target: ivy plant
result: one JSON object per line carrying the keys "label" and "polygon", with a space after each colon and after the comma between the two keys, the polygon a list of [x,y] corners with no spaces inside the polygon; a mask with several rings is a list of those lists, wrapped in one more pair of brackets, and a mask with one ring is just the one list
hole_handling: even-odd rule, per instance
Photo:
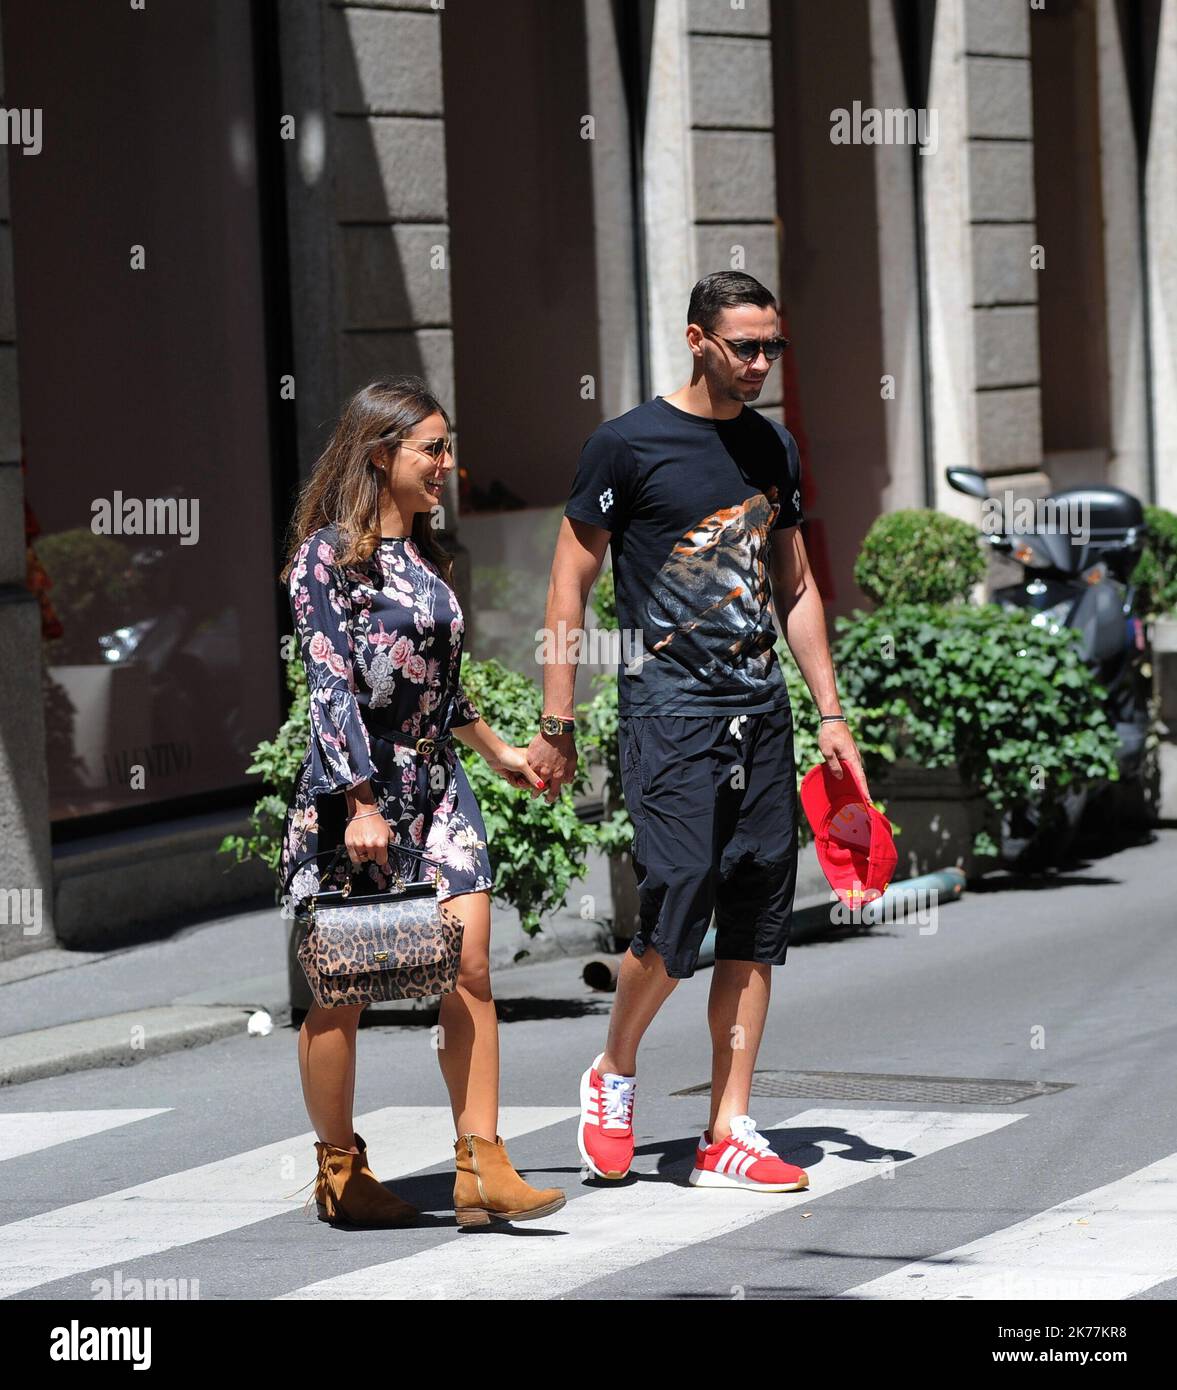
{"label": "ivy plant", "polygon": [[[579,819],[571,795],[586,786],[587,773],[581,768],[571,791],[565,789],[553,804],[515,788],[489,769],[481,757],[457,741],[455,745],[484,818],[495,869],[494,898],[517,909],[524,927],[531,935],[539,931],[543,916],[561,908],[571,882],[585,873],[587,849],[597,842],[597,828]],[[292,698],[288,714],[273,740],[263,741],[254,751],[247,772],[262,775],[264,791],[252,809],[247,834],[225,836],[219,848],[239,861],[261,859],[277,876],[285,817],[309,739],[309,700],[302,658],[295,653],[286,664],[285,679]],[[462,668],[462,686],[491,726],[509,743],[527,745],[538,726],[543,696],[533,682],[494,661],[475,661],[465,656]]]}
{"label": "ivy plant", "polygon": [[[460,743],[457,749],[484,819],[495,872],[494,897],[518,910],[523,927],[530,935],[539,932],[543,916],[561,908],[571,883],[585,874],[588,849],[597,842],[596,828],[579,818],[572,796],[587,785],[587,771],[579,765],[571,787],[564,787],[554,803],[514,787],[490,770],[482,758]],[[462,687],[490,725],[508,743],[522,747],[529,744],[540,724],[543,694],[534,682],[493,660],[479,661],[463,656]]]}
{"label": "ivy plant", "polygon": [[957,765],[963,780],[983,794],[992,812],[989,825],[978,834],[974,848],[978,854],[996,854],[994,834],[1003,813],[1026,803],[1035,805],[1045,825],[1060,815],[1064,793],[1097,779],[1117,780],[1117,737],[1101,706],[1106,694],[1080,656],[1080,635],[1069,628],[1054,632],[1033,623],[1031,614],[992,605],[909,603],[837,619],[834,657],[843,690],[870,711],[862,726],[868,740],[887,743],[894,753],[930,768]]}
{"label": "ivy plant", "polygon": [[297,651],[285,664],[285,682],[292,699],[286,717],[273,740],[261,742],[254,750],[246,773],[261,774],[265,790],[251,811],[247,835],[226,835],[219,847],[220,852],[234,855],[237,862],[254,859],[262,860],[277,876],[280,863],[282,834],[287,809],[293,796],[294,785],[308,745],[310,724],[309,697],[304,666]]}

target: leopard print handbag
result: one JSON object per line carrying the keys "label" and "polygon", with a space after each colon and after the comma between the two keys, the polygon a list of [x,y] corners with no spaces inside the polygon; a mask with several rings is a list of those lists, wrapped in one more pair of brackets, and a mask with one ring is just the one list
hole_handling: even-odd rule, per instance
{"label": "leopard print handbag", "polygon": [[[349,903],[350,878],[343,889],[314,895],[302,920],[304,931],[296,952],[316,1003],[327,1008],[446,994],[456,989],[462,945],[463,921],[445,904],[439,901],[433,881],[407,883],[397,874],[392,892],[360,897]],[[400,853],[418,853],[401,846]],[[422,861],[437,863],[420,854]]]}

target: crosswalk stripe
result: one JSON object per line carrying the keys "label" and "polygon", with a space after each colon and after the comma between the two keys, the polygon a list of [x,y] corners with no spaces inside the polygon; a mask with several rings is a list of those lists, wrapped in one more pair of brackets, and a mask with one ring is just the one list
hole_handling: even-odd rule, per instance
{"label": "crosswalk stripe", "polygon": [[811,1190],[786,1196],[743,1190],[707,1190],[688,1187],[682,1181],[693,1159],[669,1173],[620,1187],[592,1191],[543,1223],[563,1232],[543,1240],[529,1240],[523,1255],[517,1241],[454,1239],[404,1257],[317,1282],[281,1296],[288,1299],[364,1299],[405,1298],[541,1299],[562,1295],[586,1283],[731,1232],[772,1214],[792,1210],[881,1173],[877,1163],[864,1160],[864,1145],[871,1146],[871,1158],[892,1155],[896,1170],[914,1160],[967,1140],[986,1136],[1023,1117],[1019,1114],[811,1109],[782,1121],[772,1128],[787,1131],[775,1145],[783,1158],[819,1146],[824,1155],[820,1163],[809,1163]]}
{"label": "crosswalk stripe", "polygon": [[116,1109],[36,1112],[0,1112],[0,1161],[22,1156],[168,1112],[168,1108],[151,1109]]}
{"label": "crosswalk stripe", "polygon": [[1177,1155],[1171,1155],[1128,1176],[1047,1209],[1023,1221],[956,1248],[906,1266],[846,1291],[841,1297],[868,1299],[1120,1300],[1130,1298],[1159,1283],[1177,1277]]}
{"label": "crosswalk stripe", "polygon": [[[299,1209],[309,1194],[295,1190],[315,1176],[314,1134],[310,1132],[115,1192],[0,1226],[0,1297],[11,1296],[38,1285],[200,1241]],[[388,1107],[357,1118],[356,1127],[364,1137],[382,1181],[453,1161],[454,1133],[449,1107]],[[506,1140],[572,1117],[579,1111],[565,1107],[507,1107],[501,1112],[499,1132]]]}

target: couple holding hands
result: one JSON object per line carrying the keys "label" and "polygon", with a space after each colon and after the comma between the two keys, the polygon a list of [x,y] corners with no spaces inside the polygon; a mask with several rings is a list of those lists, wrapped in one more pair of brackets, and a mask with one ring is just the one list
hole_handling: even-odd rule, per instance
{"label": "couple holding hands", "polygon": [[[578,1144],[590,1177],[622,1180],[632,1165],[638,1046],[677,981],[692,975],[712,916],[718,931],[708,1010],[712,1044],[711,1115],[697,1148],[691,1184],[779,1193],[806,1188],[806,1173],[776,1156],[748,1113],[754,1068],[768,1008],[772,967],[785,962],[797,867],[797,796],[791,708],[774,646],[773,610],[821,715],[821,754],[836,777],[845,761],[866,789],[861,761],[839,706],[822,605],[801,541],[801,479],[797,446],[786,428],[751,408],[785,342],[774,296],[749,275],[721,271],[696,284],[687,311],[690,382],[600,425],[584,446],[556,542],[544,623],[549,632],[581,630],[588,595],[611,546],[619,627],[640,641],[640,654],[619,670],[619,741],[624,795],[633,824],[641,922],[622,964],[605,1048],[581,1075]],[[310,695],[310,741],[287,816],[281,868],[295,906],[351,876],[354,893],[388,888],[390,847],[412,846],[438,860],[438,895],[464,923],[458,988],[442,997],[438,1056],[455,1122],[455,1207],[484,1221],[540,1218],[564,1206],[561,1189],[535,1189],[516,1172],[498,1135],[499,1037],[489,971],[491,865],[482,817],[452,742],[460,739],[513,785],[553,801],[576,770],[573,661],[545,665],[542,725],[527,748],[509,747],[482,718],[460,684],[464,621],[431,519],[453,464],[448,417],[422,381],[405,377],[372,383],[353,395],[298,501],[285,569]],[[318,1139],[317,1195],[330,1188],[332,1218],[356,1225],[402,1226],[419,1214],[374,1177],[352,1118],[359,1006],[314,1007],[304,1020],[298,1047],[304,1096]],[[348,859],[325,872],[315,857],[342,844]]]}

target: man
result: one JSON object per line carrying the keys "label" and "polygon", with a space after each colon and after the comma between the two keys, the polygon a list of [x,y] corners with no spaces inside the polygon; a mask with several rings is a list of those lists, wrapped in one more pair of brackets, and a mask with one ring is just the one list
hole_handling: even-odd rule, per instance
{"label": "man", "polygon": [[[619,675],[619,739],[624,795],[634,827],[633,857],[639,885],[640,925],[622,962],[606,1047],[582,1077],[579,1143],[587,1168],[599,1178],[623,1179],[632,1165],[637,1046],[679,979],[691,976],[714,910],[717,934],[708,1012],[713,1051],[710,1124],[699,1143],[691,1183],[779,1192],[807,1187],[807,1174],[774,1154],[749,1115],[751,1085],[769,1001],[771,967],[785,961],[796,875],[797,799],[790,703],[774,647],[773,607],[822,716],[820,750],[837,777],[845,760],[862,773],[858,752],[840,710],[822,606],[800,534],[800,467],[797,446],[787,429],[750,408],[785,345],[772,293],[745,273],[707,275],[691,292],[686,339],[693,361],[689,383],[601,425],[585,444],[558,538],[548,591],[546,630],[573,633],[583,625],[586,600],[610,545],[623,647]],[[553,800],[574,772],[573,662],[545,666],[544,729],[530,745],[529,760]]]}

